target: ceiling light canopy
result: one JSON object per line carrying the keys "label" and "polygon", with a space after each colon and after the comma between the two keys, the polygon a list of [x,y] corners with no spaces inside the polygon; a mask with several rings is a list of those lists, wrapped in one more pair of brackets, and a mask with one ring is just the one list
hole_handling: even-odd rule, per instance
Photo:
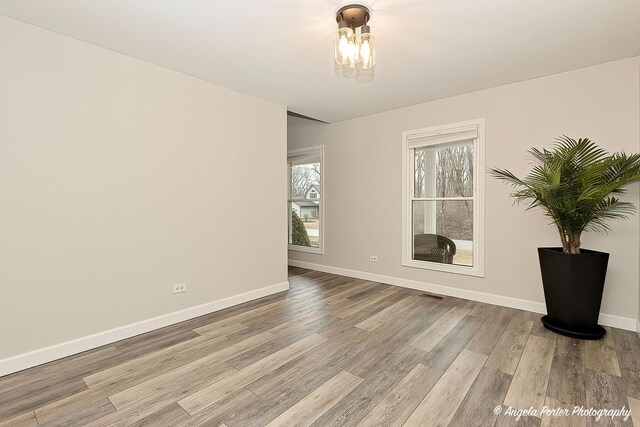
{"label": "ceiling light canopy", "polygon": [[334,44],[334,59],[342,76],[347,77],[355,77],[357,72],[361,70],[372,70],[375,66],[375,57],[374,40],[368,23],[371,16],[371,12],[367,7],[357,4],[352,4],[340,8],[336,13],[336,21],[338,26]]}

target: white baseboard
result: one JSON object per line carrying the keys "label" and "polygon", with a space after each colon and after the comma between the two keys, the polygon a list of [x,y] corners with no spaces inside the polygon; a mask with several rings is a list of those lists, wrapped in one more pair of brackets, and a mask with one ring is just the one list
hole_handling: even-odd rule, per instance
{"label": "white baseboard", "polygon": [[[546,315],[546,307],[544,303],[499,295],[440,285],[395,277],[325,265],[294,260],[289,260],[289,266],[298,267],[367,280],[449,296],[529,311]],[[599,324],[634,331],[640,331],[640,321],[633,319],[609,314],[601,313],[599,319]]]}
{"label": "white baseboard", "polygon": [[236,295],[145,320],[54,345],[14,356],[0,360],[0,377],[12,373],[75,354],[92,349],[187,320],[217,311],[266,296],[288,290],[289,286],[288,281]]}

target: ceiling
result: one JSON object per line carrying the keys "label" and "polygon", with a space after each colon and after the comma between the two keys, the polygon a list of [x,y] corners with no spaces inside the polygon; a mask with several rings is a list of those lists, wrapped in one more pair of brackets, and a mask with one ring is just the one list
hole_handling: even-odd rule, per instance
{"label": "ceiling", "polygon": [[334,75],[332,43],[335,28],[334,11],[348,2],[336,0],[0,0],[0,14],[42,27],[243,92],[286,105],[289,110],[325,121],[333,122],[596,64],[640,54],[640,0],[375,0],[365,3],[372,8],[371,28],[377,43],[377,65],[373,81],[364,83]]}

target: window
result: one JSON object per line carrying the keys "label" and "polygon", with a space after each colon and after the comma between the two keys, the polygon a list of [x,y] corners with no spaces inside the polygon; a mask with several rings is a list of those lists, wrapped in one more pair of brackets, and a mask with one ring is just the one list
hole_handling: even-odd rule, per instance
{"label": "window", "polygon": [[411,131],[403,133],[403,265],[408,266],[484,277],[483,239],[484,137],[484,119]]}
{"label": "window", "polygon": [[323,188],[323,147],[313,147],[305,149],[290,151],[287,158],[288,170],[288,237],[289,249],[323,254],[323,199],[322,194]]}

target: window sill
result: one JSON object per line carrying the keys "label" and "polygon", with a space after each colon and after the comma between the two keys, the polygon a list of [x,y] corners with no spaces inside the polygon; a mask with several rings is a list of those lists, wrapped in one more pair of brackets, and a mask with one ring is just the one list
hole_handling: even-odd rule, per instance
{"label": "window sill", "polygon": [[321,255],[325,254],[322,248],[309,247],[303,246],[293,245],[289,244],[288,246],[288,250],[301,252],[317,254]]}
{"label": "window sill", "polygon": [[443,264],[435,262],[408,260],[403,260],[402,265],[406,267],[417,268],[427,270],[437,271],[457,274],[484,278],[484,271],[476,267],[469,267],[447,264]]}

